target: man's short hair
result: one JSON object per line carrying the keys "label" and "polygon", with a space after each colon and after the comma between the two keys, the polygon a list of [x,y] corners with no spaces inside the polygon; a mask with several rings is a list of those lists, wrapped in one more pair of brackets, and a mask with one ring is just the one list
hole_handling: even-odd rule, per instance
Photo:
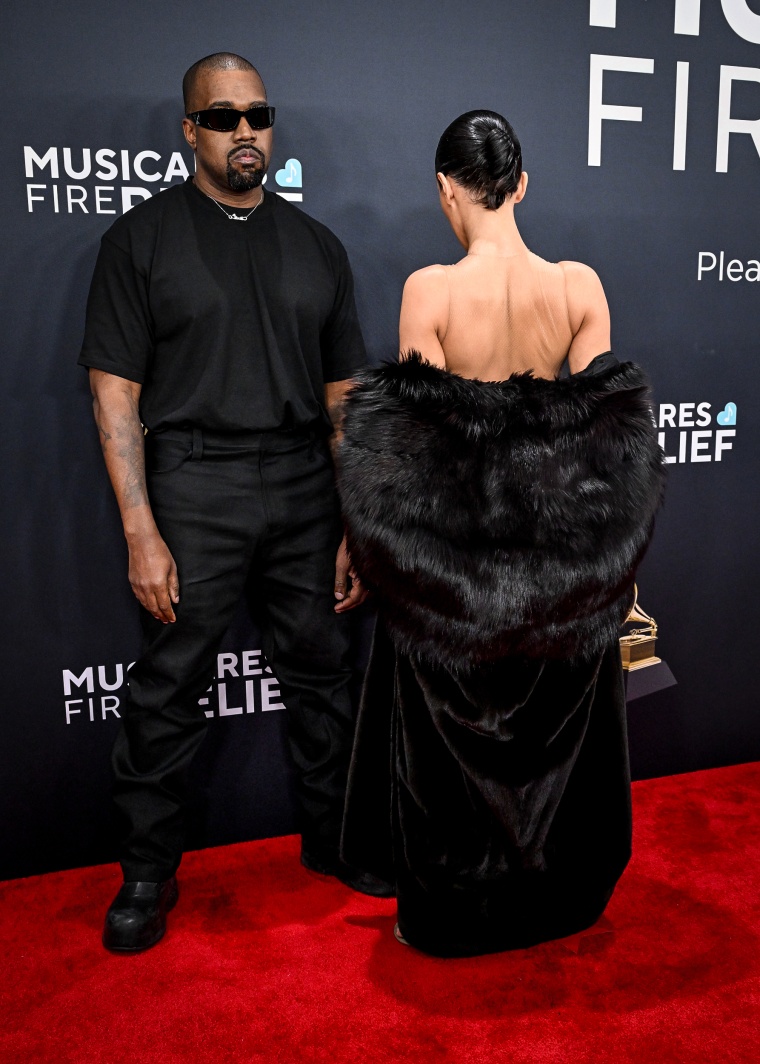
{"label": "man's short hair", "polygon": [[185,73],[182,84],[184,109],[187,114],[193,104],[193,99],[197,83],[201,76],[210,71],[229,70],[249,71],[253,73],[264,83],[257,69],[246,59],[234,53],[226,52],[218,52],[207,56],[194,63]]}

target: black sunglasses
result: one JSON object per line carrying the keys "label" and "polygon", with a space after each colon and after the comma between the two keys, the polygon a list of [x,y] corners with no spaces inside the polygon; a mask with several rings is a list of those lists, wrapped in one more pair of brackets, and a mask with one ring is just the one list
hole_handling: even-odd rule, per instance
{"label": "black sunglasses", "polygon": [[265,129],[273,127],[275,115],[275,108],[267,105],[256,105],[244,111],[223,107],[215,108],[189,113],[185,116],[201,127],[211,130],[221,132],[228,132],[236,129],[242,117],[252,129]]}

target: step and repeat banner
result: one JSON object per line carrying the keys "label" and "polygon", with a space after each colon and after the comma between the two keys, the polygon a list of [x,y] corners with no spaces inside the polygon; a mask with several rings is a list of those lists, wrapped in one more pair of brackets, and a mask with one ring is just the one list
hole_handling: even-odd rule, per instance
{"label": "step and repeat banner", "polygon": [[[520,136],[531,186],[517,218],[529,246],[546,259],[581,259],[599,271],[611,303],[614,351],[646,366],[655,386],[655,414],[670,472],[667,501],[639,581],[639,605],[658,622],[657,664],[629,674],[631,763],[638,778],[760,758],[757,664],[760,359],[760,2],[751,0],[407,0],[377,6],[330,0],[323,3],[189,0],[181,8],[164,0],[111,5],[82,0],[72,7],[40,0],[34,6],[13,3],[4,16],[0,169],[2,173],[2,410],[3,710],[0,719],[0,766],[3,808],[0,877],[10,877],[111,859],[109,753],[122,709],[129,667],[139,653],[138,609],[127,583],[125,546],[93,425],[86,374],[76,366],[88,286],[100,237],[115,218],[192,173],[193,159],[181,136],[181,78],[190,63],[215,50],[235,50],[259,66],[278,114],[268,187],[330,226],[344,241],[354,268],[360,316],[373,360],[394,356],[401,288],[411,270],[462,254],[439,211],[432,159],[441,130],[464,110],[482,106],[506,113]],[[209,717],[209,736],[196,765],[188,845],[203,846],[292,831],[293,811],[280,689],[261,654],[255,627],[243,607],[219,654],[216,679],[198,709]],[[357,643],[366,643],[367,618],[358,624]]]}

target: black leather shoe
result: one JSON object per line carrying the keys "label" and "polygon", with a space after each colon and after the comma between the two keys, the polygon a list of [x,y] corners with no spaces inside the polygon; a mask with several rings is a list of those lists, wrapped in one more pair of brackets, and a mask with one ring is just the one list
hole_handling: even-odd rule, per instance
{"label": "black leather shoe", "polygon": [[166,881],[156,883],[137,881],[124,883],[109,908],[106,916],[102,939],[104,947],[110,951],[128,953],[149,949],[160,941],[166,930],[166,915],[178,901],[178,888],[176,876]]}
{"label": "black leather shoe", "polygon": [[395,897],[395,889],[392,885],[368,872],[364,872],[348,864],[338,857],[317,856],[301,851],[301,864],[311,871],[324,875],[334,876],[350,888],[358,892],[375,897],[390,898]]}

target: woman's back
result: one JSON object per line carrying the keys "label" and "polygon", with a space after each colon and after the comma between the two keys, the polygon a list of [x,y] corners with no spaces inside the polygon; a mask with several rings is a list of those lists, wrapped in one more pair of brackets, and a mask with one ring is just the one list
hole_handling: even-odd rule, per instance
{"label": "woman's back", "polygon": [[401,353],[415,350],[434,365],[464,377],[488,381],[506,380],[512,373],[530,371],[537,377],[554,379],[567,359],[572,374],[584,369],[595,356],[610,350],[609,310],[601,283],[593,270],[578,261],[547,262],[527,249],[518,236],[509,247],[492,251],[495,241],[488,242],[482,252],[477,246],[455,265],[426,267],[413,273],[405,284],[399,327]]}
{"label": "woman's back", "polygon": [[509,256],[469,254],[455,265],[444,268],[448,285],[448,319],[440,338],[447,369],[462,376],[486,380],[504,380],[514,373],[530,370],[537,376],[551,378],[557,375],[568,354],[573,338],[568,305],[565,269],[561,265],[545,261],[526,249]]}

